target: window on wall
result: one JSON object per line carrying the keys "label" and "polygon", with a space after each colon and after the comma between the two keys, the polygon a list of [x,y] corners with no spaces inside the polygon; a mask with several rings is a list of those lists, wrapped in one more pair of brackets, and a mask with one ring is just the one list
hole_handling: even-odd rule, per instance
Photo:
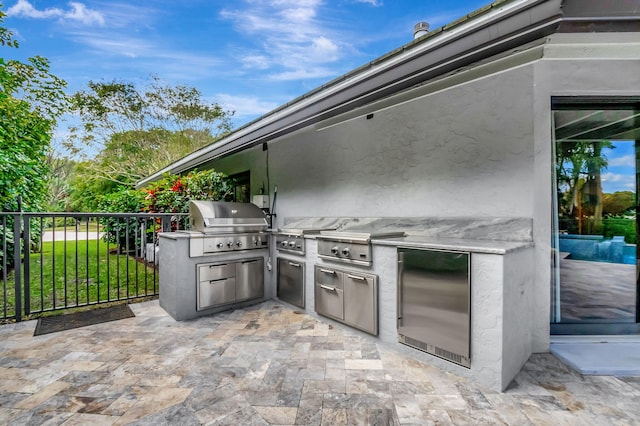
{"label": "window on wall", "polygon": [[238,202],[242,202],[246,203],[251,201],[250,186],[250,171],[246,171],[229,176],[229,178],[233,183],[233,187],[234,201]]}

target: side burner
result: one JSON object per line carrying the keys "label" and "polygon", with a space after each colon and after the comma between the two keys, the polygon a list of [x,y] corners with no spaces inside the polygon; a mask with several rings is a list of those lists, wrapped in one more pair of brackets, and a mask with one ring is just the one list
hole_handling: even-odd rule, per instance
{"label": "side burner", "polygon": [[404,232],[399,232],[395,231],[389,232],[365,231],[345,231],[322,231],[318,237],[318,256],[323,259],[355,264],[365,266],[372,266],[372,258],[371,239],[380,238],[400,237],[405,235]]}
{"label": "side burner", "polygon": [[299,228],[284,228],[279,230],[276,236],[276,248],[278,251],[301,255],[305,255],[305,244],[304,239],[305,235],[317,234],[323,231],[332,230],[335,228],[314,229],[310,228],[305,229]]}

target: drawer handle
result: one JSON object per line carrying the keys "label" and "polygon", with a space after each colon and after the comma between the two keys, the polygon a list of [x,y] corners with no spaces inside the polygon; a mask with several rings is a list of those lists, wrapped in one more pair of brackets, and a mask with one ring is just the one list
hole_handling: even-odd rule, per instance
{"label": "drawer handle", "polygon": [[290,262],[288,262],[289,265],[297,268],[301,267],[302,266],[298,263]]}
{"label": "drawer handle", "polygon": [[222,278],[220,279],[210,280],[209,283],[212,284],[223,281],[225,281],[229,278]]}
{"label": "drawer handle", "polygon": [[349,274],[347,274],[347,277],[351,279],[362,281],[366,281],[366,279],[365,277],[357,276]]}
{"label": "drawer handle", "polygon": [[320,271],[328,274],[335,274],[336,272],[332,270],[324,269],[321,268]]}
{"label": "drawer handle", "polygon": [[336,292],[336,288],[335,287],[331,287],[324,285],[320,285],[320,289],[321,288],[328,291]]}
{"label": "drawer handle", "polygon": [[226,264],[222,264],[220,265],[211,265],[210,264],[209,269],[219,268],[229,266]]}

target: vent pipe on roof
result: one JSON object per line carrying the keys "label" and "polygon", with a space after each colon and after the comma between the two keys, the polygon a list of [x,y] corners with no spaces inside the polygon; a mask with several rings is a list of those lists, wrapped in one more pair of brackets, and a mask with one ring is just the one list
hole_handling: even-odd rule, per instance
{"label": "vent pipe on roof", "polygon": [[418,22],[418,23],[414,25],[413,34],[413,38],[416,39],[423,36],[427,34],[429,30],[429,24],[426,22]]}

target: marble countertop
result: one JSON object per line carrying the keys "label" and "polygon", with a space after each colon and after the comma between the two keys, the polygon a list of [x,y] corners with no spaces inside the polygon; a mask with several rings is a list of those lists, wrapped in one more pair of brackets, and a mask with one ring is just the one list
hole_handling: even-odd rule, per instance
{"label": "marble countertop", "polygon": [[431,249],[450,250],[477,253],[496,254],[503,255],[515,251],[531,247],[535,244],[531,241],[525,242],[515,241],[487,240],[465,239],[409,235],[411,236],[388,238],[372,239],[372,244],[376,245],[402,247],[424,249]]}

